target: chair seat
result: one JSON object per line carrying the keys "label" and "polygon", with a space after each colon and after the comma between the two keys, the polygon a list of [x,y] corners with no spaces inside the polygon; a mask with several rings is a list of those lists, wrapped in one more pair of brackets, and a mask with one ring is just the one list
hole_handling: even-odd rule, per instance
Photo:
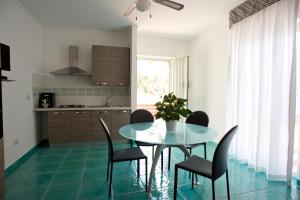
{"label": "chair seat", "polygon": [[199,143],[195,144],[187,145],[185,147],[188,149],[192,149],[202,145],[205,145],[205,143]]}
{"label": "chair seat", "polygon": [[182,169],[184,169],[188,171],[193,172],[200,175],[210,178],[212,177],[212,162],[197,156],[192,156],[186,160],[175,165],[178,167]]}
{"label": "chair seat", "polygon": [[156,146],[153,144],[144,142],[140,142],[136,141],[135,144],[136,142],[137,146]]}
{"label": "chair seat", "polygon": [[113,161],[115,162],[122,161],[126,161],[142,159],[147,158],[147,157],[142,151],[139,147],[135,147],[133,148],[118,150],[117,150],[113,152]]}

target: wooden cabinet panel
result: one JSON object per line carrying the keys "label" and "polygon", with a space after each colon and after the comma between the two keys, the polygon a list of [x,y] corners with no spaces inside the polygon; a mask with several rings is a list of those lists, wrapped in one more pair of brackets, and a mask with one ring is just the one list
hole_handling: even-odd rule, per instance
{"label": "wooden cabinet panel", "polygon": [[116,111],[112,111],[111,117],[112,115],[111,123],[112,121],[112,127],[111,131],[112,139],[115,140],[127,140],[119,134],[119,130],[121,127],[130,123],[130,110],[120,110]]}
{"label": "wooden cabinet panel", "polygon": [[123,141],[128,141],[119,135],[119,128],[125,125],[130,123],[130,110],[102,110],[100,111],[62,111],[48,112],[48,133],[49,141],[50,145],[57,144],[67,144],[71,142],[90,141],[106,141],[104,130],[98,121],[98,116],[100,115],[106,123],[111,134],[112,140]]}
{"label": "wooden cabinet panel", "polygon": [[50,145],[55,144],[65,143],[69,142],[70,138],[70,127],[69,129],[70,123],[69,116],[69,112],[63,111],[56,111],[52,112],[49,112],[48,115],[48,133],[49,141]]}
{"label": "wooden cabinet panel", "polygon": [[106,138],[104,130],[101,125],[98,119],[99,114],[105,122],[109,130],[111,130],[111,112],[109,111],[104,110],[102,111],[94,111],[92,114],[92,134],[94,138],[98,139],[105,140]]}
{"label": "wooden cabinet panel", "polygon": [[70,111],[70,140],[73,141],[89,140],[91,136],[91,111]]}
{"label": "wooden cabinet panel", "polygon": [[112,47],[92,45],[92,83],[96,85],[100,85],[123,86],[130,86],[130,48],[120,47]]}

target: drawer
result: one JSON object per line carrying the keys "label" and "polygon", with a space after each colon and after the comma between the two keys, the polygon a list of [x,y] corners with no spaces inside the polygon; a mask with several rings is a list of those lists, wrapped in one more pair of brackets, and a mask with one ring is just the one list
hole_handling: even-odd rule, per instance
{"label": "drawer", "polygon": [[50,111],[52,112],[48,112],[48,119],[59,119],[66,118],[66,120],[69,116],[69,112],[67,111]]}
{"label": "drawer", "polygon": [[83,111],[77,110],[79,111],[70,111],[70,115],[71,119],[76,118],[91,118],[91,111]]}
{"label": "drawer", "polygon": [[50,119],[49,117],[48,122],[48,128],[54,128],[65,127],[69,127],[70,123],[70,120],[65,118],[54,118]]}

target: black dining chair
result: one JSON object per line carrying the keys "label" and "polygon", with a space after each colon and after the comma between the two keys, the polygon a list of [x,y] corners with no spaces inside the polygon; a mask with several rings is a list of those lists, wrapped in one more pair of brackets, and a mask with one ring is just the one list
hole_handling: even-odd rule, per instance
{"label": "black dining chair", "polygon": [[[196,111],[192,113],[186,118],[186,123],[191,124],[199,125],[207,127],[209,123],[209,118],[207,114],[203,111]],[[204,142],[205,143],[200,143],[189,145],[184,146],[189,150],[190,154],[192,154],[192,149],[193,149],[202,145],[204,146],[204,156],[205,160],[207,158],[206,143]],[[169,152],[168,165],[168,169],[170,169],[171,155],[171,147],[169,147]],[[185,158],[186,160],[186,156],[185,154]]]}
{"label": "black dining chair", "polygon": [[[233,137],[238,129],[238,126],[235,126],[227,132],[225,136],[221,140],[217,146],[213,156],[213,160],[211,161],[202,158],[197,156],[193,156],[182,162],[175,165],[175,169],[174,192],[174,200],[176,200],[177,194],[177,187],[178,169],[182,169],[203,176],[212,180],[212,190],[213,200],[215,200],[215,189],[214,184],[215,180],[222,176],[226,172],[227,194],[229,200],[230,198],[229,184],[228,173],[228,163],[227,156],[229,147]],[[192,176],[192,190],[194,186],[194,176]]]}
{"label": "black dining chair", "polygon": [[[154,118],[152,114],[148,111],[143,109],[138,109],[133,112],[130,117],[130,122],[131,124],[136,123],[153,122],[154,122]],[[137,146],[151,146],[152,148],[152,158],[154,154],[154,146],[156,145],[144,142],[140,142],[136,141]],[[133,142],[134,141],[130,140],[131,145],[131,149],[133,146]]]}
{"label": "black dining chair", "polygon": [[[138,123],[150,122],[154,122],[154,117],[151,112],[148,111],[143,109],[138,109],[133,112],[130,117],[130,122],[131,124]],[[154,147],[157,145],[153,144],[144,142],[135,141],[136,145],[140,147],[141,146],[148,146],[152,147],[152,159],[154,155]],[[162,151],[161,158],[161,165],[163,165],[163,153]],[[130,140],[131,145],[131,149],[133,146],[133,142],[134,141]],[[162,167],[161,169],[163,169]]]}
{"label": "black dining chair", "polygon": [[108,145],[108,155],[107,176],[107,180],[105,181],[108,181],[108,175],[110,175],[109,182],[109,193],[108,198],[110,198],[111,194],[112,181],[113,167],[113,163],[117,162],[128,161],[137,160],[137,172],[138,178],[140,175],[140,159],[145,159],[145,177],[146,181],[145,182],[145,188],[147,193],[147,156],[143,153],[139,147],[129,148],[128,149],[116,150],[113,149],[113,146],[110,133],[104,120],[100,117],[99,116],[98,120],[103,128],[104,130]]}

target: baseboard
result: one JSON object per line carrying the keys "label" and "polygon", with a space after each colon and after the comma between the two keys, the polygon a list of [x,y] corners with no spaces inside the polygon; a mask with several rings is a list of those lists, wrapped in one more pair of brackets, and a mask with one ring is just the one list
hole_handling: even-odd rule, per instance
{"label": "baseboard", "polygon": [[15,162],[5,169],[4,173],[5,177],[10,175],[22,164],[27,160],[28,160],[31,155],[41,146],[44,146],[47,141],[48,140],[43,140],[33,147],[26,153],[17,160]]}

